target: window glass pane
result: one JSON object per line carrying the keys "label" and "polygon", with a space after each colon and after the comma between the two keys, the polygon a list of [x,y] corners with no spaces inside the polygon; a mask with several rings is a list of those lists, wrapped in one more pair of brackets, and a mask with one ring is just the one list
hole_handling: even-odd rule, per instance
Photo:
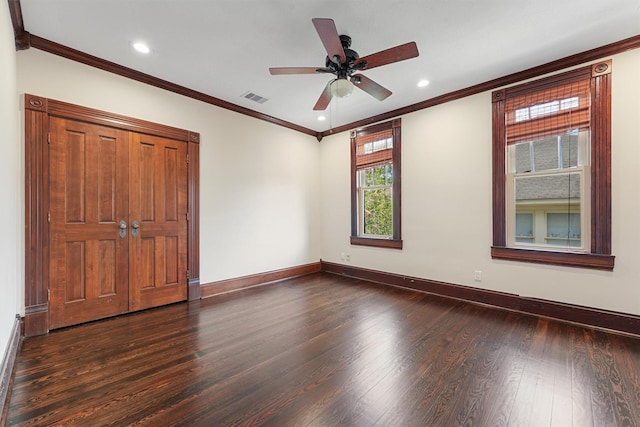
{"label": "window glass pane", "polygon": [[369,154],[391,148],[393,148],[393,142],[392,138],[384,138],[386,139],[377,140],[370,142],[364,143],[362,147],[363,154]]}
{"label": "window glass pane", "polygon": [[[515,197],[515,243],[533,243],[540,246],[569,247],[573,248],[582,247],[580,216],[582,207],[581,200],[581,181],[583,170],[574,172],[559,172],[542,175],[530,175],[518,176],[514,177]],[[536,225],[540,227],[540,233],[535,233]]]}
{"label": "window glass pane", "polygon": [[373,173],[372,168],[368,168],[364,170],[363,171],[363,172],[365,176],[364,185],[366,186],[370,186],[374,185],[373,178]]}
{"label": "window glass pane", "polygon": [[516,242],[534,243],[534,234],[533,229],[534,225],[532,213],[516,213]]}
{"label": "window glass pane", "polygon": [[569,201],[579,201],[581,194],[580,173],[559,173],[539,176],[526,176],[516,178],[516,183],[515,194],[516,204],[521,204],[527,202],[535,202],[539,205],[543,203],[550,204],[566,203]]}
{"label": "window glass pane", "polygon": [[530,117],[533,119],[541,116],[546,115],[557,112],[559,109],[559,101],[552,101],[546,103],[530,106]]}
{"label": "window glass pane", "polygon": [[579,96],[567,98],[558,101],[557,100],[539,104],[533,105],[529,107],[522,108],[515,110],[515,122],[520,122],[556,113],[562,110],[566,110],[579,107]]}
{"label": "window glass pane", "polygon": [[561,137],[562,167],[565,168],[574,167],[578,166],[578,134],[579,133],[575,132],[571,134],[566,134]]}
{"label": "window glass pane", "polygon": [[358,185],[363,187],[382,186],[388,186],[393,184],[393,164],[385,164],[362,169],[358,171]]}
{"label": "window glass pane", "polygon": [[566,110],[572,108],[577,108],[579,105],[579,98],[580,97],[576,96],[575,97],[567,98],[560,101],[560,109],[562,110]]}
{"label": "window glass pane", "polygon": [[386,144],[387,139],[383,140],[374,141],[373,146],[374,144],[374,151],[379,151],[387,148],[387,142]]}
{"label": "window glass pane", "polygon": [[529,108],[523,108],[515,111],[515,122],[520,122],[525,121],[530,119],[529,112]]}
{"label": "window glass pane", "polygon": [[385,185],[385,167],[386,166],[382,165],[380,166],[376,166],[372,168],[373,180],[373,185],[379,186],[380,185]]}
{"label": "window glass pane", "polygon": [[369,187],[374,185],[374,179],[373,168],[366,168],[357,171],[357,183],[358,187]]}
{"label": "window glass pane", "polygon": [[589,164],[589,130],[581,131],[576,130],[562,135],[549,137],[534,141],[525,141],[508,146],[508,170],[519,174],[536,171],[550,171],[556,169],[566,169]]}
{"label": "window glass pane", "polygon": [[554,136],[555,137],[547,138],[541,140],[533,141],[533,156],[534,170],[539,171],[559,168],[558,153],[558,138]]}
{"label": "window glass pane", "polygon": [[362,206],[363,210],[362,217],[362,230],[364,235],[369,235],[390,237],[392,235],[393,219],[392,211],[393,207],[392,197],[393,165],[390,163],[366,168],[358,171],[358,183],[361,188]]}
{"label": "window glass pane", "polygon": [[391,188],[380,188],[376,189],[363,189],[363,206],[364,210],[363,215],[363,230],[365,235],[392,236],[392,193]]}
{"label": "window glass pane", "polygon": [[548,244],[552,245],[572,247],[581,247],[581,238],[580,215],[579,213],[563,212],[565,213],[547,213],[547,240]]}
{"label": "window glass pane", "polygon": [[525,142],[523,143],[519,143],[515,145],[515,158],[516,168],[515,173],[521,173],[528,172],[532,171],[531,154],[531,142]]}

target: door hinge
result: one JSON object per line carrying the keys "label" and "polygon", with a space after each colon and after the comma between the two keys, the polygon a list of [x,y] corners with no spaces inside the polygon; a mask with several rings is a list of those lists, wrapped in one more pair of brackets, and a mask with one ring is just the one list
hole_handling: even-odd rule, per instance
{"label": "door hinge", "polygon": [[48,132],[47,139],[47,143],[50,144],[51,142],[51,134],[52,133]]}
{"label": "door hinge", "polygon": [[189,271],[187,268],[186,273],[186,278],[189,279],[190,278]]}
{"label": "door hinge", "polygon": [[189,164],[189,154],[186,154],[186,163]]}
{"label": "door hinge", "polygon": [[186,220],[188,223],[189,219],[189,212],[187,212],[186,215]]}
{"label": "door hinge", "polygon": [[47,214],[47,222],[50,223],[51,219],[51,217],[50,210]]}
{"label": "door hinge", "polygon": [[48,289],[47,292],[47,300],[50,301],[50,289]]}

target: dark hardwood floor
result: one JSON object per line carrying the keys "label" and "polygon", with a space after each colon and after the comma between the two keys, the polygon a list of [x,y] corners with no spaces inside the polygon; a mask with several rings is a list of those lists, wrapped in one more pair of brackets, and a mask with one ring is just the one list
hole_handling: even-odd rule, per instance
{"label": "dark hardwood floor", "polygon": [[640,339],[337,276],[321,273],[190,303],[182,303],[52,332],[47,336],[25,339],[18,357],[6,425],[51,425],[248,426],[252,425],[295,426],[634,426],[640,424]]}

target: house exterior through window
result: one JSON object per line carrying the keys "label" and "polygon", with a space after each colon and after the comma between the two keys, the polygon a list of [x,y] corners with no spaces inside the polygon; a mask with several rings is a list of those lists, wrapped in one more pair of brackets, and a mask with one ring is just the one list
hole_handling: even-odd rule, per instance
{"label": "house exterior through window", "polygon": [[508,146],[507,151],[508,172],[507,177],[507,208],[508,216],[507,227],[509,245],[526,248],[544,248],[587,252],[589,248],[590,193],[589,188],[590,164],[589,149],[589,130],[572,130],[560,135],[556,135],[531,141],[518,142]]}

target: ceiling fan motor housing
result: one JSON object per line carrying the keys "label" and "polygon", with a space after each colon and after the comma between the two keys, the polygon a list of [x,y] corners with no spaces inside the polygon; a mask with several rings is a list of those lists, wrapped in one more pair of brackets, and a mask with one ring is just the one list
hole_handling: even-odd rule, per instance
{"label": "ceiling fan motor housing", "polygon": [[329,56],[326,56],[325,66],[331,69],[336,76],[344,78],[351,75],[355,70],[353,67],[355,61],[359,59],[359,56],[357,52],[349,48],[351,44],[351,37],[346,35],[341,35],[339,36],[343,49],[344,53],[346,57],[342,64],[339,65],[333,62]]}

